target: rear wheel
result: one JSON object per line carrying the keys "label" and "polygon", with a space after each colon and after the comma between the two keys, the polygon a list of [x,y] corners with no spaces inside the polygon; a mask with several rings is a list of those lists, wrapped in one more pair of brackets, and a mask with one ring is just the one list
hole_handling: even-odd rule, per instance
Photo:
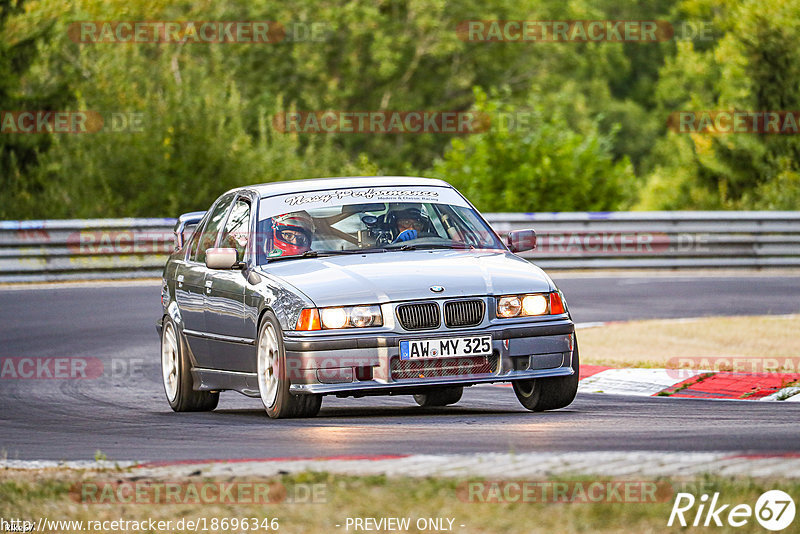
{"label": "rear wheel", "polygon": [[319,412],[322,400],[320,395],[294,395],[290,393],[289,388],[291,384],[289,373],[286,368],[286,360],[280,326],[273,312],[269,311],[264,316],[259,331],[257,350],[257,370],[260,395],[266,411],[270,418],[286,418],[313,417]]}
{"label": "rear wheel", "polygon": [[457,403],[461,399],[463,392],[463,387],[457,386],[455,387],[449,387],[433,389],[426,393],[413,395],[415,401],[422,407],[429,407],[444,406]]}
{"label": "rear wheel", "polygon": [[573,402],[577,392],[579,379],[579,353],[576,339],[573,353],[572,364],[573,374],[569,376],[534,379],[517,381],[513,382],[513,389],[520,403],[529,410],[538,412],[539,411],[552,410],[566,407]]}
{"label": "rear wheel", "polygon": [[162,326],[161,353],[162,377],[167,399],[172,409],[177,412],[200,411],[211,411],[218,405],[219,392],[193,391],[193,381],[191,373],[191,363],[181,343],[174,323],[169,317],[165,317]]}

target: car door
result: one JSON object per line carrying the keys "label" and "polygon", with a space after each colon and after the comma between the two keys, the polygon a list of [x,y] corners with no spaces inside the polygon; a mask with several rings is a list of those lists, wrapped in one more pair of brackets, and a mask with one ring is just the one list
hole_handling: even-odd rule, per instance
{"label": "car door", "polygon": [[186,246],[186,253],[183,261],[179,262],[175,272],[175,292],[176,300],[180,313],[184,335],[188,343],[192,359],[196,361],[196,354],[200,354],[205,351],[205,339],[191,335],[195,332],[201,332],[205,330],[204,300],[204,283],[205,275],[204,266],[200,266],[194,259],[207,217],[199,223]]}
{"label": "car door", "polygon": [[221,197],[209,212],[206,222],[193,236],[187,261],[177,274],[176,287],[176,295],[184,324],[184,333],[197,366],[206,368],[210,365],[205,311],[207,286],[209,284],[208,269],[205,265],[205,251],[215,246],[219,232],[234,198],[232,194]]}
{"label": "car door", "polygon": [[[248,283],[242,269],[214,270],[209,269],[206,281],[206,300],[205,309],[208,340],[209,359],[215,369],[245,372],[250,371],[254,342],[252,335],[246,327],[246,322],[244,298]],[[226,221],[217,246],[223,248],[233,248],[237,250],[237,260],[246,262],[250,260],[249,250],[251,215],[251,202],[246,198],[241,196],[236,199]]]}

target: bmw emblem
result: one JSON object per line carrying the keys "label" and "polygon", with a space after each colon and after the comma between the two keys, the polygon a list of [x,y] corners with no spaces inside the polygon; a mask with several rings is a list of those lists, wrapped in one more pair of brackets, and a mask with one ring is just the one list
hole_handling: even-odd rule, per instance
{"label": "bmw emblem", "polygon": [[430,289],[431,291],[436,293],[440,293],[444,291],[444,287],[440,286],[431,286]]}

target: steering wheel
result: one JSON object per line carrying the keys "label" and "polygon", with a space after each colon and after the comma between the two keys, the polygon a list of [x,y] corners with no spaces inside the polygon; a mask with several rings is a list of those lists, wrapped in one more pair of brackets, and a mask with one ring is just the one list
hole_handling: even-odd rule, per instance
{"label": "steering wheel", "polygon": [[[438,234],[430,232],[418,232],[416,237],[406,240],[407,241],[411,241],[424,238],[441,238]],[[398,241],[399,235],[390,243],[394,244],[399,243],[405,241]],[[401,232],[400,236],[403,233]]]}

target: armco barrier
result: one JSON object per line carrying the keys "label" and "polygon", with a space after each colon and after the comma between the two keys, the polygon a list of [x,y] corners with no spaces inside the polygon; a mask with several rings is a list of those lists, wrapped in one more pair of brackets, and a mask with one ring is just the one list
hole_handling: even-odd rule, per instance
{"label": "armco barrier", "polygon": [[534,228],[538,235],[536,252],[522,254],[546,269],[689,268],[760,268],[800,266],[800,211],[687,211],[683,212],[587,212],[487,214],[487,218],[497,232],[504,234],[513,229]]}
{"label": "armco barrier", "polygon": [[[537,250],[523,255],[546,269],[645,268],[740,268],[800,267],[800,212],[631,212],[493,213],[485,216],[501,235],[515,229],[534,228],[538,236]],[[49,220],[45,221],[0,221],[0,282],[83,279],[159,277],[167,255],[174,247],[172,230],[176,219],[146,219]]]}
{"label": "armco barrier", "polygon": [[165,218],[139,219],[124,219],[60,220],[30,221],[0,221],[0,282],[65,280],[72,279],[134,278],[160,277],[167,256],[174,248],[173,227],[176,219]]}

